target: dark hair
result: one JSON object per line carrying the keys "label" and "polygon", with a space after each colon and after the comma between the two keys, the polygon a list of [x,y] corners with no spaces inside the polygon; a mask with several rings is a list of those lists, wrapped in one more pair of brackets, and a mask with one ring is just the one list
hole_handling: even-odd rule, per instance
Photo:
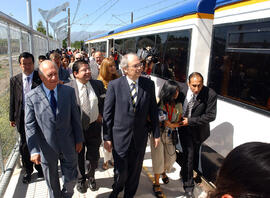
{"label": "dark hair", "polygon": [[19,64],[21,64],[21,58],[31,58],[33,63],[34,63],[34,57],[31,53],[27,52],[24,52],[20,54],[18,60]]}
{"label": "dark hair", "polygon": [[72,73],[77,72],[77,74],[81,66],[85,64],[89,65],[87,61],[83,60],[78,60],[74,62],[72,69]]}
{"label": "dark hair", "polygon": [[232,150],[227,156],[224,161],[219,171],[216,182],[216,191],[208,193],[210,198],[219,198],[225,194],[229,194],[235,198],[253,198],[258,197],[262,198],[269,197],[270,193],[270,187],[269,189],[270,179],[270,143],[253,142],[249,142],[241,145]]}
{"label": "dark hair", "polygon": [[46,56],[42,55],[41,54],[38,58],[38,60],[46,60]]}
{"label": "dark hair", "polygon": [[202,74],[198,72],[194,72],[190,74],[188,78],[189,83],[190,83],[191,78],[195,76],[199,76],[202,80],[203,83],[204,79],[202,75],[200,75]]}
{"label": "dark hair", "polygon": [[180,92],[180,86],[176,82],[171,80],[167,80],[164,84],[161,90],[159,95],[160,101],[161,102],[163,102],[163,104],[170,104],[175,103],[175,104],[179,102],[180,100],[180,94],[179,94],[177,99],[174,99],[174,96],[177,90]]}

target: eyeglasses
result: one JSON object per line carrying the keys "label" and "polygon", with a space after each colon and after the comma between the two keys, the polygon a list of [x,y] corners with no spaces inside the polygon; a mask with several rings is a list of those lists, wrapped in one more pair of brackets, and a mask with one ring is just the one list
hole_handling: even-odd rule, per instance
{"label": "eyeglasses", "polygon": [[142,63],[138,63],[138,64],[133,65],[130,67],[139,68],[143,66],[143,64]]}

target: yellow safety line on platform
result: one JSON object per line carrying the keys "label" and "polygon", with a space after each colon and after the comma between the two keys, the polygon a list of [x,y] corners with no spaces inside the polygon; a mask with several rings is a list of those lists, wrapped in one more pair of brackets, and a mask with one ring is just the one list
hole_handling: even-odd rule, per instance
{"label": "yellow safety line on platform", "polygon": [[[154,177],[150,172],[147,167],[143,166],[143,168],[147,175],[151,182],[152,181],[154,184]],[[163,191],[163,198],[166,198],[166,196]]]}
{"label": "yellow safety line on platform", "polygon": [[265,2],[270,0],[249,0],[247,1],[237,2],[227,5],[221,6],[221,7],[216,9],[215,12],[219,12],[222,11],[236,8],[245,6],[254,4],[259,3]]}

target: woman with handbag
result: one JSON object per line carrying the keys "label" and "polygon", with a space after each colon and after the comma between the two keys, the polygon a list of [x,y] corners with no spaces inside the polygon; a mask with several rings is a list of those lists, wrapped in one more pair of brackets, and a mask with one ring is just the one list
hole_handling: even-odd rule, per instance
{"label": "woman with handbag", "polygon": [[157,148],[154,148],[153,137],[151,137],[151,151],[152,163],[155,180],[153,185],[153,189],[155,196],[159,198],[164,196],[161,190],[159,180],[161,174],[162,176],[162,180],[164,184],[169,183],[169,179],[165,172],[170,171],[176,159],[175,144],[177,144],[178,138],[177,129],[181,121],[182,109],[182,105],[180,101],[179,95],[180,89],[179,85],[175,82],[171,80],[166,81],[161,90],[159,97],[160,98],[159,105],[159,115],[161,136],[161,141]]}

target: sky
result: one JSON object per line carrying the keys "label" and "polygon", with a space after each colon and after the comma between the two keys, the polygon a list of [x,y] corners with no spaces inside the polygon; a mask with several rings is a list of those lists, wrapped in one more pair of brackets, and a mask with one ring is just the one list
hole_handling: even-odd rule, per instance
{"label": "sky", "polygon": [[[181,4],[184,0],[31,0],[33,28],[36,29],[36,25],[40,19],[45,27],[45,22],[38,10],[40,8],[44,10],[50,10],[67,2],[69,2],[70,13],[71,17],[71,31],[75,32],[85,31],[89,32],[104,31],[109,31],[129,24],[131,20],[131,11],[133,14],[134,22],[157,13],[174,7]],[[27,25],[29,24],[27,15],[26,0],[3,0],[0,7],[0,11],[6,14]],[[58,15],[51,19],[52,22],[56,22],[61,19],[67,16],[68,14],[67,10],[58,14]],[[52,33],[53,31],[51,27],[49,27],[49,32]]]}

